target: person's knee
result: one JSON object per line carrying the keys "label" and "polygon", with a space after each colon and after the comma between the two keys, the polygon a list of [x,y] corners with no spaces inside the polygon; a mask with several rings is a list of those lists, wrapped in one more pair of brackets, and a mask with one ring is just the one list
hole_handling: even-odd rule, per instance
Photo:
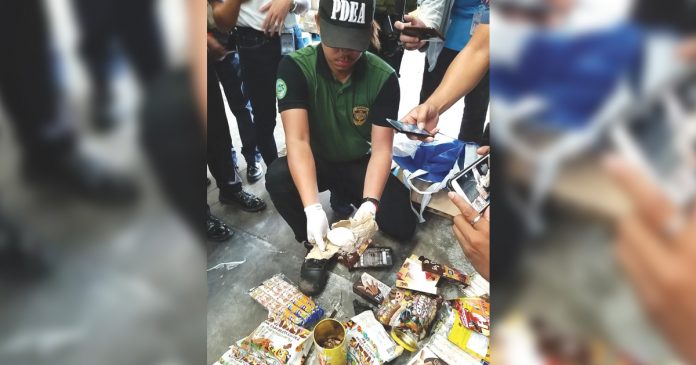
{"label": "person's knee", "polygon": [[265,178],[266,189],[270,194],[289,191],[294,185],[287,161],[287,158],[283,157],[275,160],[268,168]]}
{"label": "person's knee", "polygon": [[417,223],[417,218],[410,206],[410,192],[397,180],[396,182],[388,181],[383,198],[388,198],[383,202],[389,205],[379,212],[377,218],[380,230],[399,241],[406,241],[411,239],[414,235]]}
{"label": "person's knee", "polygon": [[415,214],[409,209],[402,212],[394,212],[392,216],[387,218],[379,227],[381,231],[398,241],[408,241],[414,236],[417,223]]}

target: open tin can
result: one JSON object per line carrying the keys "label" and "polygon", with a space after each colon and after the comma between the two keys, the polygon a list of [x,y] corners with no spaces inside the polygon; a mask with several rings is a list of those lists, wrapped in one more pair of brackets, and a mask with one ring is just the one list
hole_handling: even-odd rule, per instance
{"label": "open tin can", "polygon": [[347,361],[347,353],[345,343],[346,330],[342,323],[336,320],[328,318],[319,322],[314,329],[313,338],[317,351],[317,356],[321,365],[346,365]]}

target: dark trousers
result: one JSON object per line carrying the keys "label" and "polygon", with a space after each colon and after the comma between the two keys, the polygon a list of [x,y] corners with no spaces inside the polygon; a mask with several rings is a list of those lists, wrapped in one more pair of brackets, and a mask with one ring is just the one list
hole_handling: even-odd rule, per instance
{"label": "dark trousers", "polygon": [[207,101],[208,105],[207,138],[207,160],[210,171],[216,181],[217,185],[222,193],[232,193],[240,191],[242,188],[241,179],[233,156],[235,152],[232,143],[227,119],[225,111],[223,98],[215,71],[214,61],[209,56],[207,71]]}
{"label": "dark trousers", "polygon": [[73,0],[77,20],[80,26],[81,33],[80,50],[95,87],[95,95],[98,101],[105,102],[109,99],[108,95],[110,76],[113,65],[115,45],[119,46],[119,50],[126,56],[133,67],[140,82],[147,84],[157,76],[164,66],[164,53],[155,14],[155,1],[129,0]]}
{"label": "dark trousers", "polygon": [[266,165],[270,166],[272,162],[278,158],[277,146],[273,135],[276,124],[276,104],[275,87],[277,70],[281,57],[280,37],[266,37],[263,33],[250,28],[236,28],[237,44],[240,60],[242,75],[254,113],[254,127],[257,146]]}
{"label": "dark trousers", "polygon": [[[275,207],[294,232],[296,240],[300,242],[307,240],[306,219],[302,202],[289,170],[287,158],[282,156],[272,164],[266,175],[266,188]],[[410,195],[408,190],[394,175],[389,175],[376,217],[380,230],[399,241],[409,240],[414,235],[416,224],[416,217],[410,207]],[[339,163],[322,161],[315,158],[318,188],[320,192],[328,190],[339,190],[344,192],[351,203],[359,207],[362,197],[365,177],[369,158],[356,161]]]}
{"label": "dark trousers", "polygon": [[398,33],[392,32],[388,27],[393,27],[393,23],[400,18],[396,15],[389,15],[385,13],[375,13],[375,20],[380,26],[380,30],[378,35],[381,48],[378,51],[371,43],[368,50],[377,55],[391,66],[396,72],[400,78],[400,68],[404,53],[404,49],[400,44],[398,40]]}
{"label": "dark trousers", "polygon": [[251,105],[245,90],[246,86],[242,83],[238,53],[230,53],[226,57],[219,61],[215,62],[215,69],[218,78],[222,86],[228,105],[236,119],[242,145],[242,153],[248,165],[261,159],[257,149]]}
{"label": "dark trousers", "polygon": [[141,122],[141,140],[146,156],[167,199],[195,232],[203,238],[206,231],[206,188],[203,177],[205,176],[205,142],[200,121],[201,117],[194,93],[189,70],[181,69],[161,76],[145,92]]}
{"label": "dark trousers", "polygon": [[[465,142],[474,142],[480,145],[486,145],[489,143],[484,138],[483,129],[489,102],[489,73],[488,71],[476,87],[464,97],[464,111],[459,133],[458,139]],[[440,53],[435,67],[432,72],[427,72],[430,66],[426,59],[423,77],[420,98],[420,103],[426,101],[439,85],[445,74],[447,69],[459,52],[444,47],[441,53]]]}
{"label": "dark trousers", "polygon": [[50,166],[52,162],[73,150],[76,139],[72,124],[59,116],[57,81],[54,71],[54,63],[50,52],[49,36],[43,0],[30,0],[26,1],[0,1],[0,40],[3,50],[0,60],[0,96],[2,104],[11,122],[23,153],[24,167],[42,168],[38,165]]}

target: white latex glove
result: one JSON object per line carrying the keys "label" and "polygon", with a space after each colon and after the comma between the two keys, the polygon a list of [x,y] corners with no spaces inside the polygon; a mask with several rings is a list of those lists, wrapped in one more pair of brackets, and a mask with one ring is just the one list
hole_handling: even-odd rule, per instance
{"label": "white latex glove", "polygon": [[363,203],[361,205],[356,212],[353,218],[353,219],[357,221],[361,221],[366,215],[370,214],[373,220],[376,214],[376,207],[374,203],[367,201]]}
{"label": "white latex glove", "polygon": [[307,236],[310,243],[318,245],[321,251],[326,251],[326,244],[324,240],[328,232],[329,228],[328,220],[325,212],[320,204],[314,204],[304,208],[307,220]]}

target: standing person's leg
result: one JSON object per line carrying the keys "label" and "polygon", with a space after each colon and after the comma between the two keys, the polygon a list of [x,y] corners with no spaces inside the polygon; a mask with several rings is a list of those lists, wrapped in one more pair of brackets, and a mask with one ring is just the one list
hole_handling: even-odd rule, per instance
{"label": "standing person's leg", "polygon": [[489,73],[488,71],[476,87],[469,92],[465,97],[465,102],[462,120],[458,137],[459,140],[466,142],[474,142],[480,145],[484,144],[483,133],[484,125],[488,108],[490,94],[489,81]]}
{"label": "standing person's leg", "polygon": [[425,102],[432,94],[441,82],[447,69],[458,53],[459,52],[447,48],[443,48],[438,57],[435,67],[432,71],[428,71],[430,67],[429,63],[426,58],[424,69],[419,103]]}
{"label": "standing person's leg", "polygon": [[163,42],[159,29],[156,13],[156,2],[152,0],[110,0],[115,2],[114,8],[118,9],[117,15],[111,14],[116,23],[115,30],[134,68],[140,82],[146,86],[162,72],[165,66],[165,60]]}
{"label": "standing person's leg", "polygon": [[244,86],[240,75],[238,55],[235,53],[231,53],[222,60],[215,62],[215,70],[222,86],[230,109],[235,117],[237,124],[242,144],[242,153],[247,164],[247,178],[250,183],[257,181],[263,176],[263,172],[257,160],[258,152],[256,146],[256,141],[251,105],[248,99],[244,94],[243,89]]}
{"label": "standing person's leg", "polygon": [[[23,163],[26,168],[37,168],[50,167],[54,161],[63,157],[75,148],[75,132],[71,124],[58,117],[58,95],[49,44],[48,30],[44,12],[43,2],[39,1],[0,2],[0,41],[3,45],[3,54],[0,61],[0,95],[3,107],[8,114],[23,153]],[[17,36],[16,24],[21,24],[27,28],[22,31],[22,37]]]}
{"label": "standing person's leg", "polygon": [[242,190],[242,181],[233,158],[234,153],[222,97],[217,78],[215,74],[213,62],[209,60],[208,65],[208,85],[207,89],[208,97],[207,149],[207,159],[210,170],[220,191],[219,200],[223,203],[237,203],[244,211],[255,212],[265,208],[265,203],[257,197]]}
{"label": "standing person's leg", "polygon": [[99,130],[105,131],[113,128],[116,123],[115,117],[110,109],[113,96],[110,89],[110,75],[113,64],[113,55],[114,37],[116,16],[113,16],[119,5],[113,1],[73,0],[76,17],[80,30],[79,51],[90,77],[93,92],[91,98],[92,103],[90,112],[93,125]]}
{"label": "standing person's leg", "polygon": [[[376,216],[376,220],[380,230],[386,234],[399,241],[406,241],[411,239],[415,231],[417,220],[415,215],[411,209],[410,202],[410,193],[406,187],[393,175],[389,174],[380,202]],[[340,180],[343,185],[344,189],[348,190],[352,201],[358,208],[362,197],[365,179],[369,158],[359,161],[348,163],[341,167],[341,171],[337,172],[341,176]]]}
{"label": "standing person's leg", "polygon": [[254,113],[254,124],[256,135],[256,143],[265,163],[268,167],[278,156],[277,148],[273,133],[276,125],[276,106],[275,87],[277,68],[281,58],[279,37],[267,38],[258,45],[251,45],[262,37],[261,32],[238,30],[239,36],[238,47],[243,80],[249,93],[249,97]]}

